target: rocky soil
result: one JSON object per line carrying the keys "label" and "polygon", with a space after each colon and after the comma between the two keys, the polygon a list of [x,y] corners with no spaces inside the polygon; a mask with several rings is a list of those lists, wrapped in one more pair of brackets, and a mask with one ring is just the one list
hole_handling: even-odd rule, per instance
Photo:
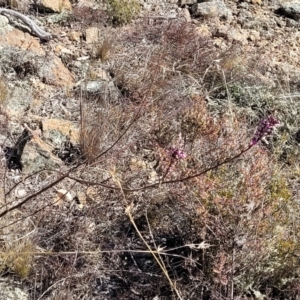
{"label": "rocky soil", "polygon": [[[119,133],[116,129],[131,125],[126,116],[134,118],[138,112],[134,103],[142,102],[137,83],[143,80],[153,81],[135,72],[148,63],[147,56],[155,50],[158,24],[164,31],[178,23],[187,24],[197,32],[190,39],[203,38],[209,41],[208,56],[215,56],[210,64],[225,69],[227,81],[234,80],[233,68],[241,71],[244,80],[266,90],[282,91],[281,101],[285,101],[284,94],[291,100],[289,109],[293,122],[292,134],[296,133],[300,125],[297,102],[293,102],[299,95],[300,57],[300,6],[298,1],[272,0],[226,1],[168,0],[139,0],[140,10],[128,24],[117,24],[109,12],[109,4],[104,1],[82,0],[0,1],[0,128],[2,197],[0,212],[1,220],[0,241],[6,248],[23,249],[33,252],[66,252],[63,256],[55,255],[52,260],[46,254],[28,258],[31,262],[30,271],[22,278],[15,267],[0,262],[0,299],[173,299],[177,297],[168,284],[162,284],[158,266],[151,259],[151,254],[119,253],[91,255],[80,253],[74,256],[70,251],[90,251],[146,248],[134,233],[134,228],[124,213],[123,194],[110,188],[100,193],[97,186],[80,184],[70,178],[60,181],[45,193],[21,205],[16,204],[55,181],[57,177],[70,169],[83,152],[91,152],[91,168],[79,167],[74,176],[86,181],[97,181],[118,187],[118,170],[113,170],[114,161],[130,155],[131,182],[126,188],[137,188],[141,182],[148,184],[156,183],[161,173],[155,168],[156,158],[150,146],[145,143],[131,152],[124,146],[117,149],[112,157],[107,157],[107,169],[95,169],[95,157],[118,139]],[[149,225],[158,228],[156,244],[168,248],[179,247],[192,237],[198,238],[193,216],[189,216],[190,224],[186,224],[188,209],[180,202],[174,203],[171,198],[165,199],[166,186],[153,195],[148,192],[133,195],[130,202],[136,203],[135,218],[141,231],[146,232]],[[193,274],[193,265],[182,267],[182,257],[194,253],[183,250],[169,262],[174,272],[172,280],[181,278],[181,284],[188,289],[188,270]],[[52,36],[49,40],[41,40],[19,19],[1,11],[2,7],[23,13]],[[223,98],[215,92],[213,84],[205,90],[196,84],[181,89],[204,93],[208,102],[215,97]],[[24,145],[19,166],[16,151],[13,160],[9,155],[19,143],[23,132],[30,136]],[[194,281],[189,299],[216,299],[202,291],[201,297]],[[105,144],[93,146],[83,144],[92,134],[95,141],[99,135]],[[148,124],[139,124],[139,130],[150,131],[152,116],[148,114]],[[125,106],[128,97],[134,100],[122,111],[123,115],[117,115],[116,107]],[[144,197],[150,200],[143,205],[148,214],[141,213],[140,200]],[[111,270],[117,261],[123,268],[122,272]],[[259,93],[254,95],[251,104],[260,106],[260,100],[255,99]],[[10,213],[6,211],[15,205],[19,206]],[[95,127],[95,121],[98,125],[96,133],[89,129]],[[260,299],[246,296],[235,299]],[[173,228],[167,235],[163,228]],[[19,225],[7,225],[17,220]],[[147,242],[153,234],[148,232]],[[132,138],[138,140],[138,133]]]}
{"label": "rocky soil", "polygon": [[[131,51],[124,45],[114,45],[114,55],[105,62],[95,58],[97,49],[107,37],[120,35],[134,27],[134,23],[118,28],[108,28],[104,26],[106,16],[100,17],[99,10],[106,7],[99,1],[80,1],[72,5],[67,1],[39,1],[46,4],[34,7],[42,10],[43,15],[38,15],[32,10],[29,0],[27,5],[16,2],[15,6],[21,11],[26,11],[29,16],[54,36],[48,41],[42,41],[30,34],[30,29],[15,18],[0,14],[1,34],[1,75],[8,89],[9,99],[5,105],[5,112],[10,121],[8,125],[11,137],[20,134],[21,129],[26,123],[32,131],[40,124],[43,129],[43,138],[28,144],[28,153],[32,157],[23,156],[25,172],[30,172],[56,162],[42,157],[37,153],[38,149],[49,152],[60,145],[70,131],[72,143],[78,142],[79,119],[78,96],[74,96],[74,90],[81,87],[91,93],[97,93],[103,90],[108,90],[116,100],[119,92],[109,74],[117,59]],[[135,23],[146,18],[150,23],[161,19],[165,21],[178,19],[193,23],[199,35],[212,38],[213,46],[220,52],[230,56],[227,60],[233,60],[235,64],[248,61],[254,57],[259,60],[261,70],[255,74],[269,86],[277,86],[278,82],[287,81],[292,88],[297,89],[300,69],[299,60],[299,41],[300,43],[297,2],[264,1],[242,2],[233,1],[221,2],[216,1],[199,3],[192,1],[141,1],[143,9]],[[86,8],[96,12],[100,19],[85,20],[86,15],[80,16]],[[3,135],[0,140],[4,141],[7,137]],[[31,160],[37,160],[32,165]]]}

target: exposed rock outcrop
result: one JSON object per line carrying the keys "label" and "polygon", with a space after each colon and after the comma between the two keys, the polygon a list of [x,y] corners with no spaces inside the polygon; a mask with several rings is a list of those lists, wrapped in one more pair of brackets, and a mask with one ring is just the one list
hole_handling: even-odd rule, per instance
{"label": "exposed rock outcrop", "polygon": [[66,68],[60,59],[53,54],[49,54],[51,55],[46,56],[44,60],[44,63],[40,65],[40,67],[37,72],[38,72],[39,76],[42,80],[44,82],[48,84],[62,87],[65,86],[72,86],[74,83],[74,77],[70,71]]}
{"label": "exposed rock outcrop", "polygon": [[0,288],[1,292],[0,295],[0,300],[28,300],[29,298],[28,294],[24,291],[20,289],[21,288],[9,284],[5,282],[0,282]]}
{"label": "exposed rock outcrop", "polygon": [[39,0],[37,1],[36,1],[35,5],[40,9],[47,12],[57,12],[57,13],[61,12],[65,10],[70,11],[72,10],[72,6],[69,0]]}
{"label": "exposed rock outcrop", "polygon": [[221,1],[215,0],[215,1],[199,3],[193,5],[192,8],[192,12],[195,17],[200,17],[198,16],[207,17],[217,17],[228,20],[230,21],[232,18],[232,14],[231,10],[226,7],[225,3]]}
{"label": "exposed rock outcrop", "polygon": [[292,2],[286,2],[281,4],[281,7],[279,11],[284,15],[291,18],[296,19],[294,20],[299,21],[300,19],[300,4],[298,1],[294,1]]}

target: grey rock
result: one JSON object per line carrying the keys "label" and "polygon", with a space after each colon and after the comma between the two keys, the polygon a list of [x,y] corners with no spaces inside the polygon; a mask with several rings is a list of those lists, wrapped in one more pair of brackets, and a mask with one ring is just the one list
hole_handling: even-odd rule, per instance
{"label": "grey rock", "polygon": [[0,15],[0,26],[1,28],[7,26],[9,23],[9,21],[7,17],[2,15]]}
{"label": "grey rock", "polygon": [[299,1],[295,1],[293,2],[288,2],[281,4],[281,9],[280,7],[279,12],[286,16],[294,19],[297,21],[299,21],[300,19],[300,3]]}
{"label": "grey rock", "polygon": [[[8,137],[6,135],[0,134],[0,145],[4,145],[4,144],[8,139]],[[4,150],[0,148],[1,150],[0,151],[2,151]]]}
{"label": "grey rock", "polygon": [[[43,137],[47,140],[52,142],[50,143],[56,147],[60,147],[66,139],[65,135],[61,132],[59,130],[53,129],[46,132],[44,132]],[[42,154],[41,151],[40,154]]]}
{"label": "grey rock", "polygon": [[230,21],[233,17],[232,15],[232,11],[226,7],[226,5],[221,1],[215,0],[213,1],[194,4],[192,7],[192,14],[197,17],[197,16],[210,17],[217,17],[228,20]]}
{"label": "grey rock", "polygon": [[180,0],[179,3],[180,6],[189,5],[196,4],[197,2],[197,0]]}
{"label": "grey rock", "polygon": [[249,18],[247,19],[253,18],[253,16],[252,12],[249,11],[245,9],[243,9],[239,11],[238,16],[239,20],[241,18]]}
{"label": "grey rock", "polygon": [[49,16],[47,19],[48,22],[54,24],[61,23],[65,21],[66,21],[70,14],[68,11],[64,11],[58,14],[54,14]]}
{"label": "grey rock", "polygon": [[59,58],[53,54],[51,54],[40,58],[38,63],[37,73],[40,79],[44,82],[51,85],[60,86],[72,86],[74,83],[74,77],[70,71],[65,67],[60,58]]}
{"label": "grey rock", "polygon": [[0,74],[2,73],[6,74],[9,80],[17,80],[15,79],[23,80],[29,76],[35,76],[39,77],[41,81],[47,84],[58,86],[72,86],[74,83],[74,78],[70,71],[66,68],[60,59],[56,56],[52,54],[47,55],[40,55],[33,51],[20,49],[16,47],[4,47],[0,49]]}
{"label": "grey rock", "polygon": [[295,27],[298,28],[300,27],[299,24],[300,26],[299,22],[295,21],[297,20],[291,19],[287,19],[286,22],[286,26],[289,27],[293,27],[291,28]]}
{"label": "grey rock", "polygon": [[190,22],[192,21],[191,16],[189,11],[186,7],[182,9],[182,11],[184,18],[186,21],[186,22]]}
{"label": "grey rock", "polygon": [[254,20],[250,20],[247,18],[242,18],[242,17],[238,19],[237,24],[240,24],[242,28],[247,29],[256,29],[260,28],[260,23]]}
{"label": "grey rock", "polygon": [[26,113],[29,110],[31,102],[32,102],[34,97],[33,96],[32,91],[29,85],[20,83],[19,86],[16,85],[9,87],[10,92],[9,95],[8,99],[6,103],[6,111],[10,118],[14,117],[18,119],[20,117]]}
{"label": "grey rock", "polygon": [[104,82],[96,81],[89,81],[85,83],[82,83],[81,85],[81,89],[82,87],[83,91],[94,94],[102,92],[104,88]]}
{"label": "grey rock", "polygon": [[236,6],[240,9],[249,9],[249,4],[246,2],[242,2],[240,3]]}
{"label": "grey rock", "polygon": [[38,149],[37,146],[31,143],[28,143],[28,144],[25,148],[21,159],[23,168],[22,167],[22,172],[25,174],[29,174],[33,172],[37,172],[46,169],[50,169],[57,168],[59,167],[59,163],[53,160],[49,157],[48,153],[44,152],[43,154],[42,150]]}
{"label": "grey rock", "polygon": [[248,34],[249,33],[245,30],[232,27],[231,26],[221,25],[218,29],[214,36],[218,37],[222,37],[232,41],[238,41],[242,43],[243,44],[247,44]]}
{"label": "grey rock", "polygon": [[0,300],[28,300],[29,298],[27,293],[23,291],[19,288],[15,286],[13,286],[7,283],[3,282],[1,282],[0,285],[0,289],[1,291],[0,296]]}
{"label": "grey rock", "polygon": [[117,100],[119,96],[119,92],[118,90],[113,83],[114,82],[96,81],[87,81],[89,82],[85,82],[81,83],[81,89],[89,94],[97,96],[97,98],[100,98],[104,100],[115,101]]}

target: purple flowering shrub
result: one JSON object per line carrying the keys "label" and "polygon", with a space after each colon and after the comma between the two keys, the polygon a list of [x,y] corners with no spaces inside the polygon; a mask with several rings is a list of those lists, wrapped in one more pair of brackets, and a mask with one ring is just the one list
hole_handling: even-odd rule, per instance
{"label": "purple flowering shrub", "polygon": [[269,115],[269,116],[262,120],[261,121],[252,139],[250,144],[251,146],[255,145],[264,138],[272,133],[275,128],[279,125],[279,121],[274,118],[273,116]]}
{"label": "purple flowering shrub", "polygon": [[169,151],[172,158],[172,159],[177,160],[184,159],[188,156],[187,155],[185,151],[174,146],[172,146]]}
{"label": "purple flowering shrub", "polygon": [[[277,163],[268,150],[260,145],[259,141],[271,135],[274,129],[280,123],[272,115],[261,121],[252,137],[242,117],[225,115],[213,118],[208,111],[200,105],[201,99],[196,97],[194,107],[185,115],[184,120],[189,119],[189,123],[185,123],[184,130],[193,129],[198,128],[199,132],[193,135],[193,141],[190,145],[191,140],[181,147],[172,147],[164,153],[164,164],[167,174],[164,179],[186,178],[202,169],[211,169],[188,181],[179,181],[171,186],[169,192],[172,198],[180,200],[196,214],[195,221],[199,227],[199,237],[215,247],[205,253],[207,268],[202,270],[205,278],[212,278],[210,283],[212,291],[225,290],[223,296],[229,296],[231,288],[242,291],[246,282],[252,282],[252,288],[256,291],[262,291],[261,287],[269,281],[277,286],[281,286],[281,276],[288,276],[298,270],[290,267],[295,263],[294,255],[297,251],[292,237],[295,232],[288,216],[297,208],[292,201],[292,191]],[[231,161],[214,169],[209,167],[223,161],[228,157],[236,157]],[[277,266],[272,274],[267,273],[270,266]],[[270,290],[268,296],[274,296]],[[233,254],[235,262],[232,264]],[[278,231],[283,232],[278,236]],[[196,118],[197,114],[202,117]]]}
{"label": "purple flowering shrub", "polygon": [[[257,127],[251,124],[253,120],[235,105],[231,107],[214,105],[210,88],[217,88],[222,81],[222,68],[230,72],[235,70],[237,54],[225,53],[223,64],[215,68],[218,56],[212,49],[212,43],[195,31],[193,25],[185,22],[156,20],[150,27],[147,20],[125,28],[120,36],[114,31],[113,41],[119,46],[111,49],[110,62],[113,80],[119,98],[113,101],[108,97],[82,95],[81,144],[86,164],[70,170],[57,186],[68,189],[77,196],[69,203],[62,201],[62,206],[53,206],[52,192],[50,188],[35,202],[28,201],[18,209],[26,216],[30,216],[36,225],[34,238],[39,248],[54,251],[57,255],[33,257],[33,264],[37,266],[27,279],[33,285],[31,298],[39,298],[48,293],[58,299],[97,298],[109,299],[154,298],[171,299],[175,294],[164,274],[151,255],[125,213],[125,208],[132,204],[132,213],[140,233],[153,250],[163,249],[159,255],[171,280],[185,299],[251,299],[261,294],[267,299],[284,299],[288,290],[290,300],[299,296],[299,209],[297,201],[299,171],[284,167],[272,150],[260,142],[272,136],[275,128],[286,119],[277,112],[262,119]],[[68,286],[67,295],[63,295],[59,281]],[[202,243],[208,245],[207,249],[196,246]],[[54,173],[52,178],[61,174]]]}

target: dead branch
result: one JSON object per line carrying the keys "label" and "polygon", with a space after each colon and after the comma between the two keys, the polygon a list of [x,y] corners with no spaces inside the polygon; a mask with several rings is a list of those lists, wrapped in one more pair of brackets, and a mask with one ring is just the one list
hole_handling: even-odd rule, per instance
{"label": "dead branch", "polygon": [[32,20],[28,17],[24,15],[23,14],[10,9],[0,8],[0,14],[6,15],[7,14],[15,17],[19,19],[24,23],[31,29],[32,33],[38,37],[42,40],[49,40],[52,38],[51,34],[48,33],[42,29]]}

